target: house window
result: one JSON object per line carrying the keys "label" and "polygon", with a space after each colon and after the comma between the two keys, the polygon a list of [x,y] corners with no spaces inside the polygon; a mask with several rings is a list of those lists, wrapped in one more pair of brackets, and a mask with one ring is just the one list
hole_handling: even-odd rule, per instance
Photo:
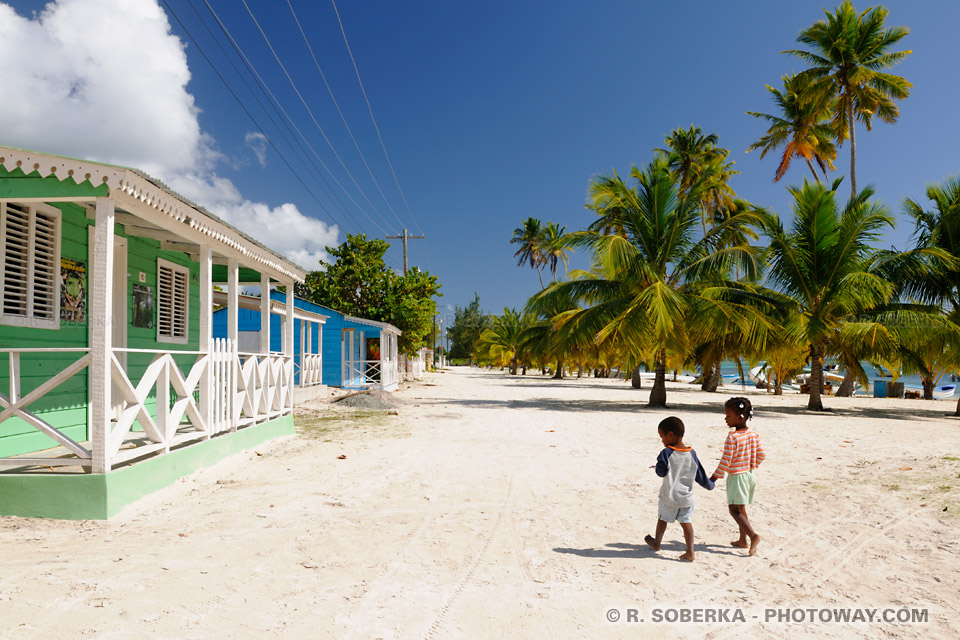
{"label": "house window", "polygon": [[162,259],[158,259],[157,314],[158,342],[166,342],[187,343],[188,337],[189,269],[185,267]]}
{"label": "house window", "polygon": [[59,279],[61,224],[60,211],[46,205],[0,201],[0,311],[0,324],[51,329],[59,329],[60,287]]}

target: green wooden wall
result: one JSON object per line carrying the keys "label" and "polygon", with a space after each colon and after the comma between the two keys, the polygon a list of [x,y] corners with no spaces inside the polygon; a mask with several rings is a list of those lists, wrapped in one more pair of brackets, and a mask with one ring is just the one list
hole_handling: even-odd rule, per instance
{"label": "green wooden wall", "polygon": [[[127,347],[170,351],[197,350],[199,325],[199,265],[190,261],[186,254],[161,250],[158,241],[125,235],[122,225],[117,225],[117,235],[128,237],[127,278]],[[139,283],[139,272],[145,273],[145,284],[152,288],[156,308],[157,258],[190,267],[189,340],[187,344],[161,343],[156,342],[156,317],[151,329],[133,327],[133,283]],[[87,370],[86,369],[30,405],[29,409],[76,441],[86,441],[88,416]],[[59,331],[0,324],[0,347],[88,347],[88,327],[86,318],[81,322],[61,321]],[[25,177],[19,170],[10,174],[0,167],[0,198],[13,200],[19,197],[51,197],[77,195],[106,195],[105,186],[93,187],[88,182],[77,186],[71,179],[61,182],[53,178],[40,178],[35,174]],[[85,283],[88,303],[90,293],[89,226],[93,225],[84,207],[70,203],[49,203],[61,210],[61,258],[85,263],[89,280]],[[38,451],[55,446],[54,442],[15,416],[0,423],[0,457]],[[77,359],[80,354],[21,354],[21,395],[25,395]],[[135,386],[153,356],[149,354],[127,354],[127,373]],[[6,395],[9,391],[9,358],[0,352],[0,390]],[[185,377],[197,356],[185,355],[176,358]]]}

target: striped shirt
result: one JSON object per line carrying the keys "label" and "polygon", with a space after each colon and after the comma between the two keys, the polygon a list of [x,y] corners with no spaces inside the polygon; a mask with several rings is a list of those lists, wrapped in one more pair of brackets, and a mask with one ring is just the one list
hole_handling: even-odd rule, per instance
{"label": "striped shirt", "polygon": [[742,430],[735,430],[729,433],[725,441],[723,454],[714,475],[717,479],[724,477],[724,473],[737,474],[755,470],[765,458],[765,453],[758,435],[747,427]]}

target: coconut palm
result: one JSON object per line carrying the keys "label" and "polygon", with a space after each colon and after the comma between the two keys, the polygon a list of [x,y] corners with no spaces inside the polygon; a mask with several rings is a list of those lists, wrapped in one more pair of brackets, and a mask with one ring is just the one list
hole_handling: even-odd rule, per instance
{"label": "coconut palm", "polygon": [[761,149],[761,159],[769,152],[783,148],[780,162],[775,173],[774,182],[781,180],[790,166],[793,159],[803,158],[816,181],[821,182],[814,165],[815,161],[826,179],[828,169],[835,170],[834,161],[837,153],[830,121],[830,112],[832,101],[827,93],[811,91],[809,79],[791,75],[782,77],[784,86],[782,91],[767,85],[767,89],[772,95],[778,110],[778,114],[768,114],[757,112],[746,112],[754,117],[766,120],[769,124],[767,131],[759,140],[748,147],[747,152]]}
{"label": "coconut palm", "polygon": [[518,267],[528,264],[537,271],[541,286],[543,289],[542,268],[544,263],[543,228],[540,220],[529,216],[523,223],[521,227],[516,228],[511,239],[511,244],[518,244],[519,248],[514,255],[518,260]]}
{"label": "coconut palm", "polygon": [[483,331],[475,347],[478,354],[483,353],[489,360],[494,361],[502,367],[509,366],[510,372],[514,376],[517,372],[521,347],[521,336],[523,328],[522,315],[513,309],[504,308],[502,315],[493,318],[491,327]]}
{"label": "coconut palm", "polygon": [[855,121],[860,120],[869,132],[874,116],[887,123],[895,122],[900,112],[894,101],[908,98],[912,84],[902,77],[883,72],[903,60],[911,51],[891,51],[892,47],[909,33],[909,29],[901,26],[885,28],[888,9],[877,5],[858,14],[849,0],[845,1],[831,13],[825,10],[825,20],[820,20],[798,34],[797,41],[810,48],[784,51],[798,57],[812,66],[800,76],[809,81],[808,88],[812,95],[822,92],[834,99],[832,124],[837,142],[850,139],[850,174],[852,195],[857,194]]}
{"label": "coconut palm", "polygon": [[732,169],[733,162],[728,162],[729,151],[719,146],[717,134],[703,134],[700,128],[691,125],[689,129],[677,128],[665,137],[666,147],[653,150],[665,155],[670,168],[679,181],[679,192],[686,197],[695,185],[699,194],[702,220],[704,231],[707,219],[714,221],[717,212],[732,202],[736,195],[729,185],[729,179],[738,172]]}
{"label": "coconut palm", "polygon": [[585,231],[571,234],[571,244],[589,248],[594,253],[595,271],[571,273],[572,280],[555,284],[532,299],[529,306],[534,309],[549,308],[562,298],[579,300],[584,308],[570,313],[563,320],[572,335],[589,337],[596,345],[609,342],[628,353],[631,366],[644,360],[644,354],[652,353],[656,376],[649,400],[650,406],[664,406],[666,401],[665,374],[668,353],[687,355],[689,343],[687,325],[691,308],[698,304],[724,310],[735,322],[739,315],[723,295],[724,288],[718,278],[735,264],[748,276],[756,274],[756,253],[748,247],[729,245],[726,240],[753,216],[740,215],[712,227],[703,237],[699,232],[701,181],[693,182],[687,191],[681,190],[681,178],[670,170],[668,159],[660,153],[642,171],[634,166],[630,174],[636,186],[627,185],[617,174],[596,177],[589,186],[590,207],[601,216]]}
{"label": "coconut palm", "polygon": [[[789,312],[782,325],[789,338],[807,346],[811,368],[809,410],[822,410],[821,389],[824,356],[845,351],[858,354],[891,352],[897,345],[897,336],[885,325],[912,313],[908,310],[891,308],[889,304],[894,292],[894,285],[879,272],[871,243],[878,240],[882,230],[893,225],[893,219],[884,207],[870,201],[874,191],[869,187],[851,199],[843,209],[838,208],[836,200],[837,179],[831,187],[805,182],[803,186],[789,188],[794,198],[792,227],[787,231],[775,214],[768,214],[764,230],[770,241],[768,280],[784,297]],[[866,377],[856,358],[849,358],[847,364],[861,380]]]}
{"label": "coconut palm", "polygon": [[542,250],[541,250],[543,262],[551,273],[555,282],[559,264],[562,263],[566,270],[568,262],[568,256],[569,250],[567,243],[565,232],[565,227],[549,221],[543,229],[542,236]]}

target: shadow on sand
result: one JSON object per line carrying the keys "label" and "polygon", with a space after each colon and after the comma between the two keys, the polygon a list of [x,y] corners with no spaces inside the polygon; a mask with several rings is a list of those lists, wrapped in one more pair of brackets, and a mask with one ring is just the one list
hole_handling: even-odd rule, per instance
{"label": "shadow on sand", "polygon": [[[684,553],[687,547],[681,542],[677,541],[663,542],[660,551],[656,552],[645,544],[635,544],[618,542],[608,544],[603,548],[589,548],[585,549],[565,548],[553,548],[556,553],[575,555],[588,558],[636,559],[647,558],[656,558],[681,562],[678,555]],[[721,555],[744,555],[719,545],[703,544],[694,544],[694,553],[707,553]]]}

